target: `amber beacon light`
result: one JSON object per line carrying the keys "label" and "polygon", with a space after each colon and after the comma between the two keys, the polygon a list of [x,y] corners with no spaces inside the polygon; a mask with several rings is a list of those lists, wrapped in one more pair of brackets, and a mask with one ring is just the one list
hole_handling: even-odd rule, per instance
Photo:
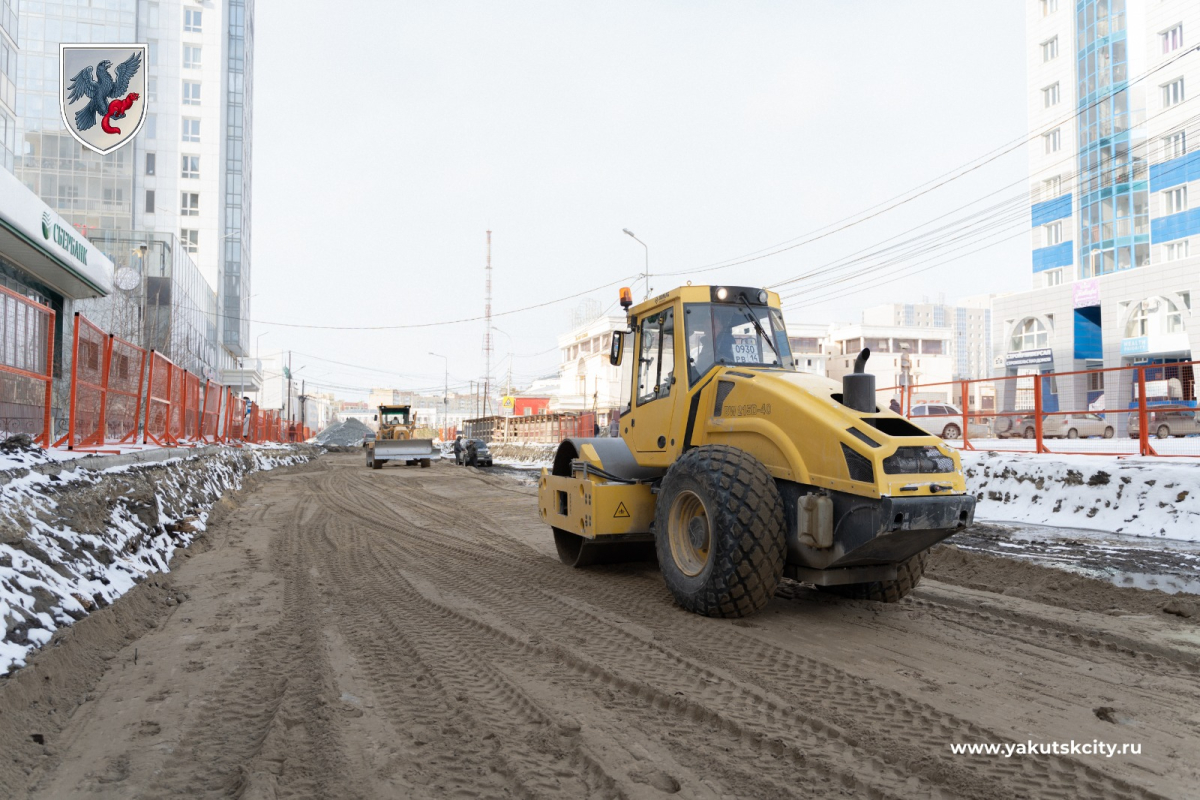
{"label": "amber beacon light", "polygon": [[631,289],[628,287],[622,287],[619,291],[620,303],[623,309],[628,309],[633,303]]}

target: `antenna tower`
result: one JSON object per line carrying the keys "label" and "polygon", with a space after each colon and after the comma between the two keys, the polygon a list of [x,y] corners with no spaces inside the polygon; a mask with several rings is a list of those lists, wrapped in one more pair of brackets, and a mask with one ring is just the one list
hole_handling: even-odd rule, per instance
{"label": "antenna tower", "polygon": [[491,335],[492,329],[492,278],[491,255],[491,231],[487,230],[487,256],[485,272],[486,276],[485,301],[485,323],[486,327],[483,347],[485,360],[484,416],[488,416],[489,412],[490,392],[490,367],[493,348]]}

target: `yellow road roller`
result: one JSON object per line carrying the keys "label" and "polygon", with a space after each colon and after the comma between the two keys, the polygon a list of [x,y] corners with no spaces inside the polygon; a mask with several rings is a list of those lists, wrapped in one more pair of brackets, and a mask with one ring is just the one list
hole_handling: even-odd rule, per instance
{"label": "yellow road roller", "polygon": [[848,597],[893,602],[907,595],[921,579],[929,547],[972,523],[976,498],[966,493],[958,454],[941,440],[877,404],[874,377],[865,371],[870,350],[863,350],[841,382],[796,371],[776,293],[761,288],[688,285],[634,305],[628,288],[620,291],[629,327],[613,333],[609,361],[622,369],[628,397],[619,419],[619,438],[570,438],[559,444],[552,468],[541,471],[538,499],[541,518],[552,527],[560,561],[574,567],[656,556],[667,586],[680,606],[697,614],[739,618],[764,608],[784,576]]}

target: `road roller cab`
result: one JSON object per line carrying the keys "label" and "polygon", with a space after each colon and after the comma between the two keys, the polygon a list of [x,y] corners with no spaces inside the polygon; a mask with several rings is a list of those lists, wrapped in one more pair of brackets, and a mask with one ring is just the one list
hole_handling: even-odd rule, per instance
{"label": "road roller cab", "polygon": [[847,596],[896,601],[920,580],[929,547],[972,522],[975,498],[967,494],[957,452],[894,412],[877,408],[873,376],[865,372],[869,351],[864,350],[843,382],[798,372],[793,363],[777,295],[764,289],[730,286],[684,286],[633,307],[627,288],[621,291],[629,329],[614,333],[609,361],[623,367],[630,398],[619,419],[620,438],[568,439],[561,443],[552,468],[543,471],[539,484],[539,514],[553,529],[560,559],[573,566],[632,559],[655,552],[668,586],[682,607],[711,616],[743,616],[764,607],[783,575]]}

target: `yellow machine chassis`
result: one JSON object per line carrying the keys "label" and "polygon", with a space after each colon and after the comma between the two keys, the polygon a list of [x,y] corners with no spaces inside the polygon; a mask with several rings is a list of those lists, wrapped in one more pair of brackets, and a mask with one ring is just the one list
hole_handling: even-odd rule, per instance
{"label": "yellow machine chassis", "polygon": [[655,499],[649,485],[602,482],[588,478],[553,476],[548,469],[543,469],[539,483],[539,509],[542,520],[553,527],[591,539],[605,536],[650,533],[655,511]]}

